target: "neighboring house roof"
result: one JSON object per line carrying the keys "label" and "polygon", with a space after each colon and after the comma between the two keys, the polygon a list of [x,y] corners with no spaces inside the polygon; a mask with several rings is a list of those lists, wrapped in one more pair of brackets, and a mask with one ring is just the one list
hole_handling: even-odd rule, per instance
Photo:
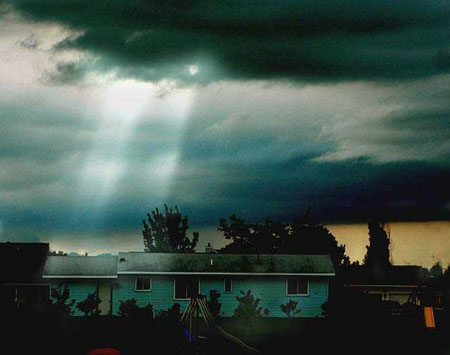
{"label": "neighboring house roof", "polygon": [[352,266],[347,270],[343,271],[344,284],[356,286],[416,286],[422,283],[426,278],[427,274],[427,270],[419,266],[413,265],[391,265],[385,270],[377,272],[372,272],[372,270],[368,269],[364,266]]}
{"label": "neighboring house roof", "polygon": [[45,265],[43,277],[46,278],[117,278],[117,256],[49,256]]}
{"label": "neighboring house roof", "polygon": [[13,243],[8,242],[4,243],[0,243],[0,284],[28,284],[39,283],[41,280],[42,273],[49,249],[49,243]]}
{"label": "neighboring house roof", "polygon": [[119,253],[118,274],[227,274],[294,275],[302,275],[318,274],[326,276],[334,276],[334,269],[329,255],[284,255],[226,254],[195,253],[191,254],[177,254],[134,252],[128,252],[124,253]]}

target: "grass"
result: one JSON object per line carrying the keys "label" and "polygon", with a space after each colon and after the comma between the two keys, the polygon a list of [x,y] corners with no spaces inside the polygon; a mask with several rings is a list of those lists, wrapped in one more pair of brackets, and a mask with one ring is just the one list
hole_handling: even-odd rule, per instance
{"label": "grass", "polygon": [[[325,319],[282,319],[262,318],[251,332],[242,324],[231,318],[222,319],[218,322],[227,332],[238,337],[251,346],[259,349],[262,355],[278,355],[295,353],[362,355],[374,353],[379,354],[391,354],[450,355],[449,320],[438,316],[438,329],[429,332],[419,323],[409,322],[399,318],[394,318],[374,320],[361,318],[357,321],[346,319],[329,320]],[[8,328],[0,346],[0,353],[23,354],[33,353],[74,355],[85,354],[87,350],[99,347],[114,347],[122,350],[125,355],[142,354],[179,354],[179,346],[185,343],[185,336],[177,327],[177,322],[171,322],[166,319],[158,319],[154,322],[144,320],[140,321],[118,317],[104,317],[89,319],[78,317],[63,321],[55,318],[31,317],[16,317],[8,319],[3,318],[3,324]],[[210,336],[203,346],[203,355],[238,355],[244,353],[235,345],[218,337]],[[14,351],[6,351],[8,344],[15,347]]]}

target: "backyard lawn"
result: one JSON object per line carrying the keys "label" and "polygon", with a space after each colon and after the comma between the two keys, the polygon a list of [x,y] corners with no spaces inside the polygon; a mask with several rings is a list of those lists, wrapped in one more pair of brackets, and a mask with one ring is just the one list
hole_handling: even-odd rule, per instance
{"label": "backyard lawn", "polygon": [[[250,331],[233,319],[221,319],[218,323],[229,333],[238,337],[250,346],[258,349],[262,355],[301,354],[308,352],[312,354],[395,354],[450,355],[450,329],[447,323],[438,318],[438,328],[432,331],[424,329],[420,324],[393,318],[376,321],[367,320],[363,321],[315,319],[273,319],[267,318],[259,320],[254,329]],[[102,347],[111,347],[120,349],[125,354],[180,354],[180,349],[187,339],[175,322],[164,319],[157,319],[153,322],[116,317],[105,317],[86,319],[81,317],[73,318],[63,321],[54,318],[32,317],[22,318],[16,317],[5,321],[8,328],[2,347],[13,345],[16,350],[12,352],[1,352],[14,354],[84,354],[89,350]],[[204,329],[203,334],[208,338],[201,346],[202,354],[220,355],[225,354],[237,355],[245,353],[240,347],[220,337],[209,334]]]}

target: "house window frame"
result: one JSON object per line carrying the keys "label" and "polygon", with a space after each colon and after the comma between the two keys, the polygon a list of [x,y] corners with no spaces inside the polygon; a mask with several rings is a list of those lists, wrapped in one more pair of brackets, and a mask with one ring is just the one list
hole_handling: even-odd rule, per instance
{"label": "house window frame", "polygon": [[[232,293],[233,291],[233,280],[230,278],[224,278],[224,293]],[[230,289],[231,290],[227,291],[226,286],[226,282],[229,281],[230,283]]]}
{"label": "house window frame", "polygon": [[[142,276],[139,276],[135,277],[135,292],[151,292],[152,290],[153,282],[152,277]],[[138,289],[137,284],[138,286],[138,279],[149,279],[150,283],[149,284],[149,288],[147,289]]]}
{"label": "house window frame", "polygon": [[[300,278],[296,277],[298,278],[288,278],[286,281],[286,296],[309,296],[310,290],[310,284],[309,279],[304,278]],[[300,280],[304,280],[306,283],[306,293],[300,293],[290,294],[289,291],[289,280],[295,280],[297,284],[296,287],[298,293],[298,281]]]}
{"label": "house window frame", "polygon": [[[173,300],[180,300],[178,301],[186,300],[190,300],[192,299],[188,297],[186,298],[177,298],[176,295],[176,282],[177,278],[181,278],[179,277],[175,277],[173,281]],[[198,294],[201,294],[201,281],[199,277],[196,279],[198,283]],[[186,288],[188,284],[189,283],[186,283]],[[187,293],[187,287],[186,289],[186,295]]]}

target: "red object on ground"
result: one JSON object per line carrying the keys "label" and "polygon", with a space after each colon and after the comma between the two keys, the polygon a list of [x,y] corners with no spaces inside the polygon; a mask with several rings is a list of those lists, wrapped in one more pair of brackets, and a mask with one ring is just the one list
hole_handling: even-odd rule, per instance
{"label": "red object on ground", "polygon": [[120,355],[120,351],[116,349],[108,348],[100,348],[102,349],[97,349],[89,351],[86,355]]}

